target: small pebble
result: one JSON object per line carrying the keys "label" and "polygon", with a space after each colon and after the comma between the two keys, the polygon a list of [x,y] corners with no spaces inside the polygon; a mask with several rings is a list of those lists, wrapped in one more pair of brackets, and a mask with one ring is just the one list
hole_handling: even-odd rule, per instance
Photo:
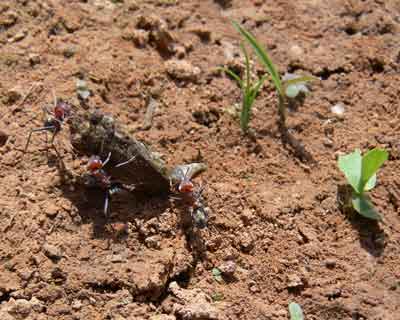
{"label": "small pebble", "polygon": [[340,117],[343,117],[345,112],[345,107],[342,103],[339,103],[335,104],[335,105],[331,107],[331,112]]}

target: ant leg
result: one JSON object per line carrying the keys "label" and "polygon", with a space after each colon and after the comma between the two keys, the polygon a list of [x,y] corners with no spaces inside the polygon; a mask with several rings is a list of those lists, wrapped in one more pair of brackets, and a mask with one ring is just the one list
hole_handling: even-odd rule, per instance
{"label": "ant leg", "polygon": [[54,128],[53,132],[50,142],[50,144],[53,145],[54,143],[55,138],[57,134],[57,131],[55,127]]}
{"label": "ant leg", "polygon": [[104,215],[107,220],[108,218],[109,205],[110,199],[110,195],[108,189],[105,196],[104,209]]}
{"label": "ant leg", "polygon": [[111,156],[111,152],[110,151],[105,161],[103,162],[102,167],[104,167],[110,160]]}
{"label": "ant leg", "polygon": [[49,127],[44,127],[36,129],[31,130],[29,135],[28,138],[27,142],[24,149],[24,152],[25,154],[30,143],[30,138],[31,140],[32,133],[37,132],[53,130],[56,128],[53,126],[47,126]]}
{"label": "ant leg", "polygon": [[127,161],[117,164],[115,167],[120,167],[128,164],[133,161],[136,157],[137,156],[134,156]]}

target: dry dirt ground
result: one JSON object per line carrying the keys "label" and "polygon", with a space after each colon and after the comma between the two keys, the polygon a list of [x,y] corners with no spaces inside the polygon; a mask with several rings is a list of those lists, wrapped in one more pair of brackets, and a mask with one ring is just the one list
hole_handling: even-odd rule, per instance
{"label": "dry dirt ground", "polygon": [[[1,0],[0,5],[0,240],[0,316],[1,320],[18,319],[165,319],[289,319],[287,304],[294,300],[301,305],[308,320],[341,319],[400,320],[400,180],[399,87],[400,55],[400,3],[396,0],[231,0],[70,0]],[[209,168],[198,180],[206,185],[205,196],[211,211],[207,229],[197,230],[188,227],[187,212],[170,203],[149,199],[144,204],[117,197],[113,203],[110,224],[127,223],[127,231],[120,233],[106,224],[99,207],[88,201],[73,179],[85,171],[87,157],[74,152],[70,142],[68,123],[55,141],[68,173],[60,171],[60,161],[52,148],[46,153],[43,135],[35,135],[24,158],[22,151],[30,130],[41,126],[42,106],[52,104],[54,90],[57,96],[71,102],[76,113],[99,109],[114,116],[133,135],[161,154],[168,166],[202,160]],[[229,22],[235,19],[253,32],[270,53],[282,74],[288,71],[318,76],[323,80],[314,83],[303,104],[290,112],[288,122],[289,131],[303,144],[309,157],[303,158],[282,141],[277,124],[276,96],[271,85],[265,87],[257,100],[251,125],[253,132],[250,137],[243,136],[231,113],[233,104],[240,102],[240,91],[234,82],[216,69],[224,65],[241,70],[243,61],[239,51],[240,37]],[[359,148],[364,151],[376,146],[389,150],[390,158],[380,172],[378,186],[371,195],[385,222],[377,224],[354,215],[346,216],[337,208],[337,187],[345,182],[335,163],[338,155]],[[83,77],[92,94],[85,105],[77,99],[76,80]],[[150,129],[145,130],[144,121],[149,96],[159,103]],[[213,267],[227,268],[236,266],[233,274],[216,280],[212,273]],[[345,106],[344,116],[338,118],[330,109],[339,102]],[[253,55],[256,70],[260,75],[263,70]]]}

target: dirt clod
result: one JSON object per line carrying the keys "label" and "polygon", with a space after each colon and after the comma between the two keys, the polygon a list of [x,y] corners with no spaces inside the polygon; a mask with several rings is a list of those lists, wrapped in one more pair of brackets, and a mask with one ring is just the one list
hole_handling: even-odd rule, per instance
{"label": "dirt clod", "polygon": [[60,248],[56,246],[47,243],[43,245],[43,251],[45,255],[49,258],[53,260],[58,260],[62,258],[62,252]]}
{"label": "dirt clod", "polygon": [[289,274],[287,277],[287,287],[290,288],[295,288],[303,286],[303,282],[301,278],[296,274]]}
{"label": "dirt clod", "polygon": [[233,276],[235,272],[237,267],[235,262],[233,261],[226,261],[218,267],[218,268],[224,276],[231,277]]}
{"label": "dirt clod", "polygon": [[176,282],[172,282],[169,286],[169,289],[174,296],[178,298],[178,302],[174,304],[173,308],[176,315],[181,317],[186,320],[196,320],[219,319],[219,315],[217,310],[211,303],[211,298],[204,293],[200,290],[192,289],[193,290],[184,289],[180,288]]}
{"label": "dirt clod", "polygon": [[199,78],[201,71],[198,67],[193,66],[192,64],[187,61],[183,60],[170,60],[165,63],[165,65],[167,72],[172,78],[183,81],[197,82]]}

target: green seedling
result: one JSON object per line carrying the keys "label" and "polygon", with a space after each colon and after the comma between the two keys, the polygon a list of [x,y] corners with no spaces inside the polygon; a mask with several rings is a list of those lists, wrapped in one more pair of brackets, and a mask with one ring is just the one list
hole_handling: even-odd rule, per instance
{"label": "green seedling", "polygon": [[247,52],[244,46],[242,44],[241,46],[245,59],[245,78],[241,79],[239,75],[232,71],[226,68],[221,69],[236,80],[242,91],[242,107],[240,113],[240,125],[243,132],[247,134],[249,123],[251,116],[252,107],[255,101],[255,99],[263,84],[267,76],[266,75],[254,82],[251,79],[250,64],[250,60]]}
{"label": "green seedling", "polygon": [[223,293],[216,292],[212,294],[211,297],[214,302],[218,302],[224,300],[224,296]]}
{"label": "green seedling", "polygon": [[237,23],[238,22],[233,21],[232,23],[237,30],[246,40],[252,47],[271,78],[279,97],[278,108],[279,115],[280,117],[280,121],[284,124],[286,120],[286,109],[287,99],[290,98],[296,97],[301,90],[301,85],[305,86],[306,83],[318,79],[312,76],[297,76],[286,80],[281,77],[278,72],[276,66],[275,66],[267,53],[258,42],[254,36]]}
{"label": "green seedling", "polygon": [[302,309],[300,305],[294,302],[292,302],[289,304],[289,308],[290,320],[304,320],[304,317]]}
{"label": "green seedling", "polygon": [[220,283],[222,283],[223,282],[222,273],[219,268],[213,268],[212,271],[213,276],[216,281]]}
{"label": "green seedling", "polygon": [[340,169],[344,174],[348,182],[352,188],[352,193],[350,198],[352,207],[360,214],[365,217],[376,220],[381,220],[381,217],[374,207],[366,193],[375,187],[377,180],[376,174],[379,169],[388,158],[388,154],[387,151],[378,149],[371,150],[362,156],[360,150],[355,150],[353,153],[339,157],[338,161],[338,165]]}
{"label": "green seedling", "polygon": [[78,79],[76,83],[77,93],[79,99],[83,100],[87,100],[91,94],[89,89],[88,88],[86,81],[82,80],[83,79]]}

